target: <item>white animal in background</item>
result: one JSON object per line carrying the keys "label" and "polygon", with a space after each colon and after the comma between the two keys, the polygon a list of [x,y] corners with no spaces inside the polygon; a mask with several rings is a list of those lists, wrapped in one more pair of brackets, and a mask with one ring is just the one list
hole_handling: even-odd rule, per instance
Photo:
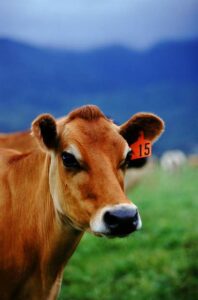
{"label": "white animal in background", "polygon": [[160,164],[163,170],[168,171],[175,171],[179,169],[183,166],[184,166],[187,160],[187,158],[185,154],[180,150],[170,150],[172,151],[168,151],[163,154],[160,161]]}

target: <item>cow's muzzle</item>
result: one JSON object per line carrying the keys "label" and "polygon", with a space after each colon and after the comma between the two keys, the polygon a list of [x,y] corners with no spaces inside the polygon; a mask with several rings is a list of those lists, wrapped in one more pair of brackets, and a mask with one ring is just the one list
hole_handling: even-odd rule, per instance
{"label": "cow's muzzle", "polygon": [[118,205],[106,207],[103,208],[100,213],[95,216],[91,223],[91,228],[94,233],[99,235],[103,235],[109,237],[124,237],[141,228],[142,224],[140,216],[136,206],[132,204],[121,204],[123,205]]}

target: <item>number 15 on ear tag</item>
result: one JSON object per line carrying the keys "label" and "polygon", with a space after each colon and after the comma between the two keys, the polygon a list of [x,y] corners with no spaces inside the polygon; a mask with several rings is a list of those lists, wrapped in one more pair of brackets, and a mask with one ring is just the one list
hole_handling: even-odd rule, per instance
{"label": "number 15 on ear tag", "polygon": [[142,131],[138,139],[135,143],[131,144],[130,147],[132,149],[132,153],[131,160],[147,157],[151,156],[152,154],[152,148],[151,143],[150,141],[145,139],[144,136],[143,132]]}

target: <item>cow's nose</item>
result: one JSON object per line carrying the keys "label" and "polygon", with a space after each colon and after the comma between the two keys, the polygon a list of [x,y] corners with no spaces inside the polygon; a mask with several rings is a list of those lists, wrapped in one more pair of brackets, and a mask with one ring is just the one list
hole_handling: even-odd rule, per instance
{"label": "cow's nose", "polygon": [[114,210],[109,210],[105,212],[104,217],[104,221],[111,236],[118,236],[120,237],[125,236],[135,231],[139,228],[140,217],[139,216],[138,210],[135,208],[125,209],[127,208],[122,208]]}

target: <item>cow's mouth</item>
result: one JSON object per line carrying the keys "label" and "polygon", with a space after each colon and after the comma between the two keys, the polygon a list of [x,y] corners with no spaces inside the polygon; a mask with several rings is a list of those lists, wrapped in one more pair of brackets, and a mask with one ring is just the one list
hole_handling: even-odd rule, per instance
{"label": "cow's mouth", "polygon": [[125,229],[125,231],[121,232],[122,231],[118,231],[114,230],[116,231],[102,232],[92,232],[95,236],[100,237],[104,237],[112,239],[115,238],[124,238],[129,236],[138,229],[134,228],[133,230],[129,229]]}

